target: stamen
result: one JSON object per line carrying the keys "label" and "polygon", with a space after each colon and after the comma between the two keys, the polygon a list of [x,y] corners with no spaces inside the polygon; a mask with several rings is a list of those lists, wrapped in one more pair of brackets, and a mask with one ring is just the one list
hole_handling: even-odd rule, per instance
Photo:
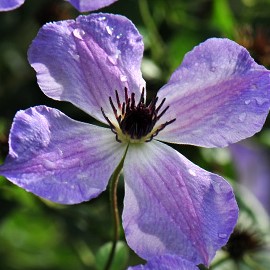
{"label": "stamen", "polygon": [[174,122],[176,118],[159,125],[155,127],[158,120],[165,114],[169,107],[168,106],[158,114],[160,110],[163,106],[165,102],[166,98],[163,99],[160,104],[156,108],[158,97],[154,97],[148,106],[143,102],[145,101],[144,96],[145,90],[143,87],[137,106],[135,100],[135,93],[131,93],[130,98],[128,95],[128,90],[126,87],[124,90],[124,97],[125,101],[121,104],[119,95],[117,90],[115,90],[115,94],[117,106],[117,108],[114,104],[112,97],[109,97],[109,102],[114,114],[116,120],[119,126],[119,128],[115,126],[112,122],[106,115],[102,107],[101,109],[102,113],[105,119],[108,123],[113,133],[116,134],[116,141],[120,142],[125,141],[131,139],[135,141],[142,142],[148,142],[152,140],[156,135],[168,125]]}
{"label": "stamen", "polygon": [[139,104],[144,103],[144,92],[145,90],[143,86],[141,96],[139,102],[137,106],[139,106]]}
{"label": "stamen", "polygon": [[167,98],[163,98],[162,102],[160,104],[156,109],[157,114],[158,112],[163,105],[166,99]]}
{"label": "stamen", "polygon": [[157,116],[157,120],[158,120],[164,115],[167,110],[168,110],[169,106],[168,106]]}
{"label": "stamen", "polygon": [[101,106],[101,111],[105,119],[108,123],[112,132],[115,134],[117,134],[116,129],[115,131],[115,127],[110,120],[106,115],[102,107]]}
{"label": "stamen", "polygon": [[125,97],[126,105],[128,103],[128,99],[129,99],[128,95],[128,91],[126,86],[124,90],[125,92]]}
{"label": "stamen", "polygon": [[119,97],[118,92],[116,89],[115,92],[117,103],[119,109],[121,109],[121,105]]}
{"label": "stamen", "polygon": [[154,97],[156,98],[153,98],[148,106],[149,109],[151,110],[155,109],[153,110],[156,110],[155,107],[158,100],[158,97]]}
{"label": "stamen", "polygon": [[132,93],[131,96],[131,109],[135,109],[135,93]]}
{"label": "stamen", "polygon": [[127,103],[123,102],[122,109],[122,115],[126,114],[125,113],[126,108],[126,104]]}
{"label": "stamen", "polygon": [[109,97],[109,101],[114,113],[114,114],[117,119],[117,111],[114,105],[111,97]]}

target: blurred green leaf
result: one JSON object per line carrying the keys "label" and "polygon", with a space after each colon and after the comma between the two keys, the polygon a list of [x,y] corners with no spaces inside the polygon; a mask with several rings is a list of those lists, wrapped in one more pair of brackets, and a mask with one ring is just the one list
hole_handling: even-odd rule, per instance
{"label": "blurred green leaf", "polygon": [[234,36],[235,21],[233,13],[230,7],[229,2],[228,0],[214,0],[213,3],[212,23],[213,27],[218,29],[221,33],[223,35],[226,37],[231,38]]}
{"label": "blurred green leaf", "polygon": [[[127,246],[124,242],[120,241],[119,241],[116,246],[115,255],[110,270],[121,270],[126,268],[129,255],[129,251]],[[96,266],[98,270],[103,270],[106,264],[111,251],[112,245],[111,241],[110,243],[107,243],[100,248],[97,253],[96,258]]]}

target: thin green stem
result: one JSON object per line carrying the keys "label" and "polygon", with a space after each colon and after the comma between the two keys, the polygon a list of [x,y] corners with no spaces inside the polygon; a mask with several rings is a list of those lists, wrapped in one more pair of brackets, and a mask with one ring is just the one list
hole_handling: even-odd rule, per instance
{"label": "thin green stem", "polygon": [[111,203],[113,220],[114,226],[114,236],[111,251],[106,264],[104,270],[109,270],[112,264],[115,253],[117,243],[119,239],[120,229],[120,223],[118,207],[117,198],[117,186],[119,178],[120,177],[124,162],[125,157],[127,152],[128,146],[123,157],[119,164],[113,173],[110,180],[110,199]]}
{"label": "thin green stem", "polygon": [[139,7],[142,18],[143,21],[146,27],[149,32],[151,44],[151,48],[153,56],[154,59],[157,60],[161,58],[163,56],[164,52],[164,43],[162,39],[156,26],[156,24],[150,12],[147,0],[139,0]]}

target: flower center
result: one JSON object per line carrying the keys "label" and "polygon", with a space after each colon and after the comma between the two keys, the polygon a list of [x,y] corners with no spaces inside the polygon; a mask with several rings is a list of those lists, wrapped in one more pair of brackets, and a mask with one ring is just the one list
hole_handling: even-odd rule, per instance
{"label": "flower center", "polygon": [[158,121],[165,113],[168,110],[169,106],[168,106],[160,112],[160,111],[163,106],[166,99],[164,98],[158,106],[156,105],[159,97],[156,97],[151,101],[149,105],[146,105],[144,99],[144,88],[143,88],[140,99],[137,105],[135,103],[135,95],[133,92],[129,98],[127,88],[125,88],[125,101],[121,104],[117,90],[115,91],[117,107],[113,102],[111,97],[109,97],[110,104],[114,113],[115,118],[117,122],[115,124],[113,120],[108,118],[104,112],[103,108],[101,108],[102,113],[111,128],[112,132],[116,134],[116,140],[119,142],[148,142],[152,140],[158,133],[168,125],[175,121],[176,119],[171,120],[159,125],[155,125]]}

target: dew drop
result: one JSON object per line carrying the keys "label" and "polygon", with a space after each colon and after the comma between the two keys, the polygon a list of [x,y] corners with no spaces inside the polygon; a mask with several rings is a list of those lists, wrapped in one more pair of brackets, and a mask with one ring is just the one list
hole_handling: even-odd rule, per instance
{"label": "dew drop", "polygon": [[210,70],[211,72],[215,72],[216,71],[216,67],[212,66],[211,65]]}
{"label": "dew drop", "polygon": [[251,101],[249,100],[245,100],[245,104],[247,105],[250,104]]}
{"label": "dew drop", "polygon": [[247,114],[245,113],[241,113],[239,116],[239,119],[242,123],[246,118]]}
{"label": "dew drop", "polygon": [[104,15],[103,17],[99,17],[98,20],[101,21],[105,21],[106,19],[106,17]]}
{"label": "dew drop", "polygon": [[227,238],[227,234],[224,233],[220,233],[219,232],[218,237],[223,239]]}
{"label": "dew drop", "polygon": [[48,170],[53,170],[57,167],[56,166],[55,162],[51,161],[47,159],[44,159],[43,164],[44,167]]}
{"label": "dew drop", "polygon": [[251,86],[251,90],[257,90],[257,88],[258,88],[256,84],[255,84]]}
{"label": "dew drop", "polygon": [[117,65],[118,60],[120,56],[121,52],[120,50],[117,50],[115,54],[107,56],[107,60],[113,65]]}
{"label": "dew drop", "polygon": [[117,35],[116,38],[119,39],[123,36],[122,35],[121,33]]}
{"label": "dew drop", "polygon": [[71,56],[75,61],[79,61],[80,57],[78,54],[71,54]]}
{"label": "dew drop", "polygon": [[216,193],[219,194],[223,192],[222,186],[221,185],[217,183],[213,183],[213,188]]}
{"label": "dew drop", "polygon": [[121,74],[120,77],[120,81],[125,82],[127,81],[127,76]]}
{"label": "dew drop", "polygon": [[111,35],[112,35],[113,31],[113,28],[109,26],[105,26],[107,27],[105,28],[108,34]]}
{"label": "dew drop", "polygon": [[63,157],[63,151],[62,150],[58,148],[57,151],[58,155],[61,157]]}
{"label": "dew drop", "polygon": [[256,99],[255,97],[256,103],[260,106],[261,106],[268,102],[268,99],[264,98],[257,97]]}
{"label": "dew drop", "polygon": [[188,170],[188,171],[190,175],[195,176],[197,175],[195,171],[191,169]]}
{"label": "dew drop", "polygon": [[116,58],[112,56],[107,56],[107,60],[113,65],[116,65],[117,63],[117,58]]}
{"label": "dew drop", "polygon": [[76,29],[73,31],[73,35],[77,38],[81,40],[83,40],[83,38],[85,34],[84,30],[80,29]]}

